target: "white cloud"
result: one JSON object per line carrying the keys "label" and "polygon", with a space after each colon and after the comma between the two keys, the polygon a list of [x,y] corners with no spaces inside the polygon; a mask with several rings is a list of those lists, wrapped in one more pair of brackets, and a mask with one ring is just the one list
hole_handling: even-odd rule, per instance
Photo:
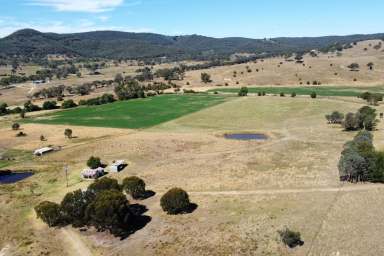
{"label": "white cloud", "polygon": [[103,22],[105,22],[109,20],[111,18],[107,16],[99,16],[98,19]]}
{"label": "white cloud", "polygon": [[28,3],[32,5],[51,7],[58,11],[84,12],[90,12],[94,13],[110,11],[123,4],[124,0],[29,0]]}
{"label": "white cloud", "polygon": [[117,31],[138,32],[153,32],[153,29],[143,27],[117,26],[98,25],[92,21],[85,19],[78,20],[71,23],[58,21],[54,21],[22,22],[18,21],[13,18],[0,18],[1,22],[0,31],[0,38],[7,36],[16,31],[22,29],[29,28],[37,30],[43,32],[66,33],[73,33],[94,31],[111,30]]}

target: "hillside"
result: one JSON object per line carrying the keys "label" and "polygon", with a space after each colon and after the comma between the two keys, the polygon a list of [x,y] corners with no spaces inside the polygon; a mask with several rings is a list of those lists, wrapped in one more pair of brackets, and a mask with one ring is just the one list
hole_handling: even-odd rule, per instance
{"label": "hillside", "polygon": [[17,55],[31,57],[43,57],[49,54],[61,54],[70,56],[91,57],[120,58],[135,58],[158,57],[165,56],[176,59],[201,59],[206,57],[219,56],[227,56],[234,53],[241,52],[260,54],[265,53],[272,55],[293,52],[302,52],[314,49],[321,49],[329,47],[336,44],[343,45],[352,43],[358,41],[384,38],[384,34],[318,37],[306,38],[276,38],[267,40],[263,39],[235,38],[215,38],[196,35],[180,36],[170,36],[148,33],[135,33],[111,31],[102,31],[68,34],[44,33],[30,29],[25,29],[16,32],[6,37],[0,39],[0,55],[5,56],[12,56]]}

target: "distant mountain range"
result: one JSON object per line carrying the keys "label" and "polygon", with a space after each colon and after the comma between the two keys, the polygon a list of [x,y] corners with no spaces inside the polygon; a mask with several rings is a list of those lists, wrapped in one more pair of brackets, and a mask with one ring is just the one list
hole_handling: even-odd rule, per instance
{"label": "distant mountain range", "polygon": [[67,34],[45,33],[30,29],[22,29],[6,37],[0,39],[0,55],[5,56],[43,57],[49,54],[63,54],[71,56],[87,57],[118,58],[142,58],[165,57],[184,59],[190,58],[197,59],[219,56],[227,56],[234,53],[277,54],[292,52],[303,52],[315,49],[322,49],[334,44],[348,44],[353,42],[374,39],[384,39],[384,34],[316,37],[289,38],[257,39],[242,38],[238,37],[226,38],[215,38],[196,35],[180,36],[168,36],[150,33],[136,33],[112,31],[102,31]]}

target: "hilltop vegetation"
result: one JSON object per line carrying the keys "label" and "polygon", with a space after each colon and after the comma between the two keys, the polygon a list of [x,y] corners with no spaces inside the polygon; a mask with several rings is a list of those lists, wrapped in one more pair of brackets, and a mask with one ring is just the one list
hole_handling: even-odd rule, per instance
{"label": "hilltop vegetation", "polygon": [[58,54],[70,56],[84,57],[123,58],[142,58],[167,57],[174,59],[205,59],[215,57],[227,57],[234,53],[242,52],[267,55],[275,55],[298,52],[307,52],[313,49],[335,50],[339,48],[347,47],[351,44],[358,41],[384,38],[383,34],[340,36],[296,38],[255,39],[243,38],[213,38],[196,35],[178,36],[170,36],[148,33],[135,33],[111,31],[100,31],[83,33],[67,34],[43,33],[30,29],[25,29],[16,32],[0,40],[0,56],[12,56],[16,55],[24,57],[44,57],[49,54]]}

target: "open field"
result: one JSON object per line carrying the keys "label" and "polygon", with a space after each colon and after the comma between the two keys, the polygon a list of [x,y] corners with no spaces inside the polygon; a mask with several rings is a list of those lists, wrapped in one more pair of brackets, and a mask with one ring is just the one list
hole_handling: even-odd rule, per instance
{"label": "open field", "polygon": [[[269,87],[248,87],[248,93],[259,93],[264,92],[268,94],[277,94],[283,93],[287,96],[292,93],[296,93],[298,95],[309,95],[314,92],[319,96],[331,96],[352,97],[356,97],[360,95],[364,92],[379,93],[383,93],[384,89],[382,86],[370,87],[359,87],[337,86],[328,86],[324,87],[318,86],[289,87],[277,86]],[[219,88],[217,89],[211,89],[210,92],[219,92],[238,93],[239,89],[237,88]]]}
{"label": "open field", "polygon": [[[295,63],[295,61],[287,61],[284,57],[268,58],[248,63],[229,66],[216,67],[205,70],[199,70],[187,72],[184,80],[180,84],[185,86],[185,82],[189,82],[191,87],[210,87],[219,85],[223,86],[227,84],[232,87],[247,86],[272,86],[270,85],[291,86],[306,86],[308,81],[311,85],[314,81],[321,82],[322,86],[331,85],[346,86],[369,86],[384,85],[384,80],[382,73],[384,70],[384,53],[382,49],[377,50],[372,47],[379,42],[378,40],[360,42],[352,48],[348,49],[342,51],[341,56],[334,53],[319,54],[318,57],[312,57],[308,54],[303,57],[304,64]],[[200,76],[203,71],[211,75],[212,83],[202,84]],[[347,67],[353,63],[358,63],[360,67],[358,71],[352,71]],[[372,71],[366,65],[371,62],[375,64]],[[252,71],[247,73],[247,66]],[[233,76],[236,71],[236,77]]]}
{"label": "open field", "polygon": [[[33,168],[38,173],[21,183],[0,187],[0,231],[5,235],[0,238],[0,247],[15,255],[39,255],[49,251],[51,255],[125,255],[128,250],[130,255],[360,255],[378,255],[384,249],[381,242],[384,229],[380,223],[384,213],[382,208],[384,187],[378,184],[351,185],[339,183],[337,164],[343,144],[355,135],[344,131],[337,125],[328,125],[324,116],[334,110],[353,112],[364,105],[364,101],[349,97],[332,97],[312,99],[308,97],[232,97],[184,95],[174,96],[166,95],[149,99],[158,103],[149,105],[147,111],[140,114],[150,116],[153,106],[160,107],[157,113],[164,113],[161,106],[167,106],[166,119],[159,118],[151,122],[143,118],[133,119],[129,126],[123,119],[124,127],[141,127],[141,129],[119,129],[62,125],[22,124],[22,129],[29,135],[24,138],[16,138],[8,126],[0,129],[1,148],[28,151],[42,145],[38,137],[42,132],[49,139],[45,144],[61,145],[63,150],[38,158],[33,158],[11,163],[8,167],[16,169]],[[123,172],[109,175],[121,181],[126,176],[137,175],[145,180],[148,188],[157,192],[153,198],[138,202],[149,207],[147,214],[153,218],[145,227],[124,240],[115,239],[108,235],[91,230],[81,232],[69,227],[62,230],[50,229],[35,218],[32,207],[42,200],[60,201],[66,192],[85,187],[90,184],[79,179],[79,173],[85,166],[86,160],[92,155],[99,156],[106,164],[118,159],[126,159],[129,165]],[[191,200],[199,206],[192,214],[178,216],[167,216],[160,208],[159,199],[166,190],[175,186],[181,187],[190,193]],[[305,245],[299,248],[289,250],[281,244],[276,231],[288,227],[301,232]],[[259,142],[226,140],[223,135],[230,132],[255,132],[268,134],[269,140]],[[384,149],[383,125],[381,122],[373,138],[377,149]],[[96,115],[91,108],[59,112],[52,115],[90,111],[89,115]],[[64,138],[63,132],[69,126],[77,138],[70,140]],[[140,100],[128,102],[133,105],[122,112],[135,113]],[[65,178],[62,167],[69,164],[69,187],[65,187]],[[196,104],[193,97],[202,97],[202,104]],[[384,112],[384,106],[377,106],[378,112]],[[110,115],[103,112],[98,110],[99,115],[103,117]],[[78,125],[73,118],[66,121]],[[185,106],[186,110],[181,115],[180,108]],[[160,103],[165,99],[173,104]],[[88,123],[94,127],[99,123]]]}
{"label": "open field", "polygon": [[125,128],[137,129],[135,128],[145,128],[156,125],[211,106],[224,102],[226,98],[221,96],[203,95],[190,95],[186,96],[172,95],[163,95],[163,96],[127,101],[121,101],[110,104],[100,106],[79,108],[55,113],[54,114],[35,118],[29,121],[46,124],[63,124],[104,127]]}

